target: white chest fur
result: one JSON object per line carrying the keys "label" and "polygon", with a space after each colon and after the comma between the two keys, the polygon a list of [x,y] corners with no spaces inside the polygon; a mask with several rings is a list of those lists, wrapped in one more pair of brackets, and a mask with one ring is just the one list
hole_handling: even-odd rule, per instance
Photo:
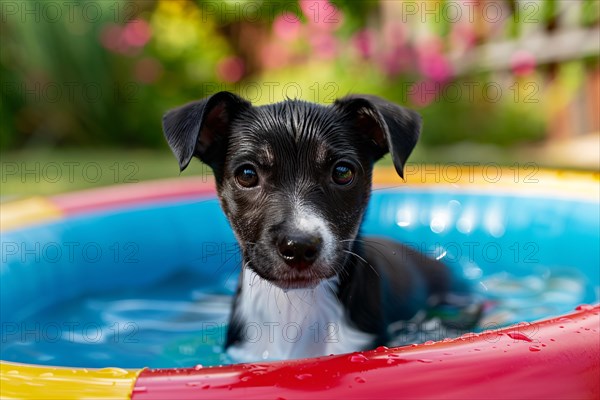
{"label": "white chest fur", "polygon": [[248,269],[243,268],[242,288],[235,316],[243,322],[241,331],[242,339],[241,343],[231,346],[228,350],[228,355],[238,362],[250,362],[262,360],[292,359],[344,353],[363,350],[372,342],[375,336],[360,331],[350,325],[345,316],[343,308],[334,292],[337,284],[336,280],[323,281],[313,289],[295,289],[285,291],[271,284]]}

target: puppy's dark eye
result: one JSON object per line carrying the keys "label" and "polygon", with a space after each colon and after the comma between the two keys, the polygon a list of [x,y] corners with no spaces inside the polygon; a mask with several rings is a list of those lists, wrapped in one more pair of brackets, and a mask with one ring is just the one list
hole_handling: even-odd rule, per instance
{"label": "puppy's dark eye", "polygon": [[350,164],[346,162],[338,162],[334,167],[332,173],[332,178],[333,182],[339,185],[343,186],[348,185],[353,181],[355,172],[354,167]]}
{"label": "puppy's dark eye", "polygon": [[256,171],[253,166],[249,165],[244,165],[237,169],[235,174],[235,178],[238,184],[243,187],[248,188],[255,187],[258,183],[258,175]]}

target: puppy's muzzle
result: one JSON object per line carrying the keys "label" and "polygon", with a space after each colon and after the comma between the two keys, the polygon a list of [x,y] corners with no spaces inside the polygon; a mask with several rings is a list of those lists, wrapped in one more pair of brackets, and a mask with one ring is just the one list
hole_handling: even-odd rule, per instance
{"label": "puppy's muzzle", "polygon": [[318,235],[311,233],[299,232],[295,232],[290,234],[282,235],[277,239],[276,244],[277,250],[279,255],[287,265],[294,269],[303,270],[311,266],[318,257],[321,251],[323,239]]}

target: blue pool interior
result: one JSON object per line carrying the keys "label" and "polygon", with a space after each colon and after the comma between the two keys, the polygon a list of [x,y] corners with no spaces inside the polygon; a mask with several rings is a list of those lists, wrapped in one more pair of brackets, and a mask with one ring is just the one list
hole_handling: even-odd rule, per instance
{"label": "blue pool interior", "polygon": [[[2,360],[19,362],[84,367],[118,366],[127,368],[214,365],[229,362],[221,353],[232,295],[237,285],[240,256],[228,224],[214,198],[199,198],[194,200],[163,202],[75,216],[60,221],[3,232],[2,238],[1,291]],[[598,303],[600,222],[598,202],[555,197],[526,197],[521,195],[434,189],[375,190],[363,227],[363,234],[385,236],[399,240],[445,262],[456,274],[463,277],[487,304],[479,329],[495,328],[522,321],[531,321],[571,311],[580,303]]]}

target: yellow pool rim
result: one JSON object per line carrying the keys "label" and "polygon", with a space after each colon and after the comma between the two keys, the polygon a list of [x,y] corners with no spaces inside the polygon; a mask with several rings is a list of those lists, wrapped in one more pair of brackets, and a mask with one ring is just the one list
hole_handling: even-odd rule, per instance
{"label": "yellow pool rim", "polygon": [[41,222],[48,222],[61,219],[64,213],[48,198],[40,197],[32,197],[6,203],[0,204],[0,231],[7,230],[30,224]]}
{"label": "yellow pool rim", "polygon": [[[557,198],[575,198],[591,201],[600,201],[600,172],[534,169],[523,167],[519,168],[492,166],[477,166],[433,164],[423,165],[405,171],[405,181],[399,177],[393,167],[376,167],[373,174],[373,183],[375,190],[390,188],[413,187],[455,189],[467,192],[483,192],[503,194],[523,194],[529,196],[546,196],[550,193]],[[16,200],[0,204],[0,232],[30,225],[60,220],[69,213],[55,200],[57,196],[35,197]],[[177,185],[185,179],[185,184],[189,186],[207,186],[206,177],[143,182],[137,184],[134,191],[138,193],[151,192],[170,184]],[[94,189],[77,193],[92,193],[97,192],[100,197],[111,187]]]}
{"label": "yellow pool rim", "polygon": [[[405,182],[398,176],[393,168],[375,168],[374,175],[374,190],[401,187],[445,188],[452,187],[463,192],[473,191],[499,193],[516,193],[534,196],[551,194],[557,198],[573,198],[598,202],[600,198],[600,173],[594,172],[540,170],[532,178],[536,181],[526,181],[521,178],[532,171],[523,168],[517,173],[514,169],[501,168],[499,180],[490,180],[483,168],[463,168],[459,170],[462,175],[457,179],[445,180],[441,174],[432,172],[435,167],[427,167],[431,173],[419,175],[407,175]],[[128,369],[114,368],[90,369],[33,365],[0,361],[0,399],[79,399],[84,398],[107,399],[130,399],[138,376],[145,369]],[[0,226],[3,231],[29,225],[60,220],[69,215],[53,197],[36,197],[8,202],[0,205]],[[142,192],[147,191],[157,183],[148,182],[136,185],[136,191]],[[206,178],[197,178],[198,185],[206,187]],[[187,180],[187,185],[194,185],[194,180]],[[99,192],[107,188],[93,189]],[[162,186],[170,181],[162,181]],[[518,173],[520,178],[514,179]]]}
{"label": "yellow pool rim", "polygon": [[521,194],[529,196],[546,196],[550,193],[557,198],[578,199],[596,201],[600,201],[600,172],[544,169],[534,170],[524,167],[519,168],[507,167],[439,165],[423,165],[415,170],[405,172],[405,180],[401,179],[396,173],[394,169],[389,167],[375,169],[373,175],[373,183],[376,188],[397,188],[402,186],[446,189],[453,188],[468,192],[479,192],[503,194]]}
{"label": "yellow pool rim", "polygon": [[41,366],[1,361],[0,366],[0,399],[60,399],[64,400],[77,399],[130,399],[136,380],[142,369],[132,370],[127,370],[119,368],[111,368],[93,369]]}

